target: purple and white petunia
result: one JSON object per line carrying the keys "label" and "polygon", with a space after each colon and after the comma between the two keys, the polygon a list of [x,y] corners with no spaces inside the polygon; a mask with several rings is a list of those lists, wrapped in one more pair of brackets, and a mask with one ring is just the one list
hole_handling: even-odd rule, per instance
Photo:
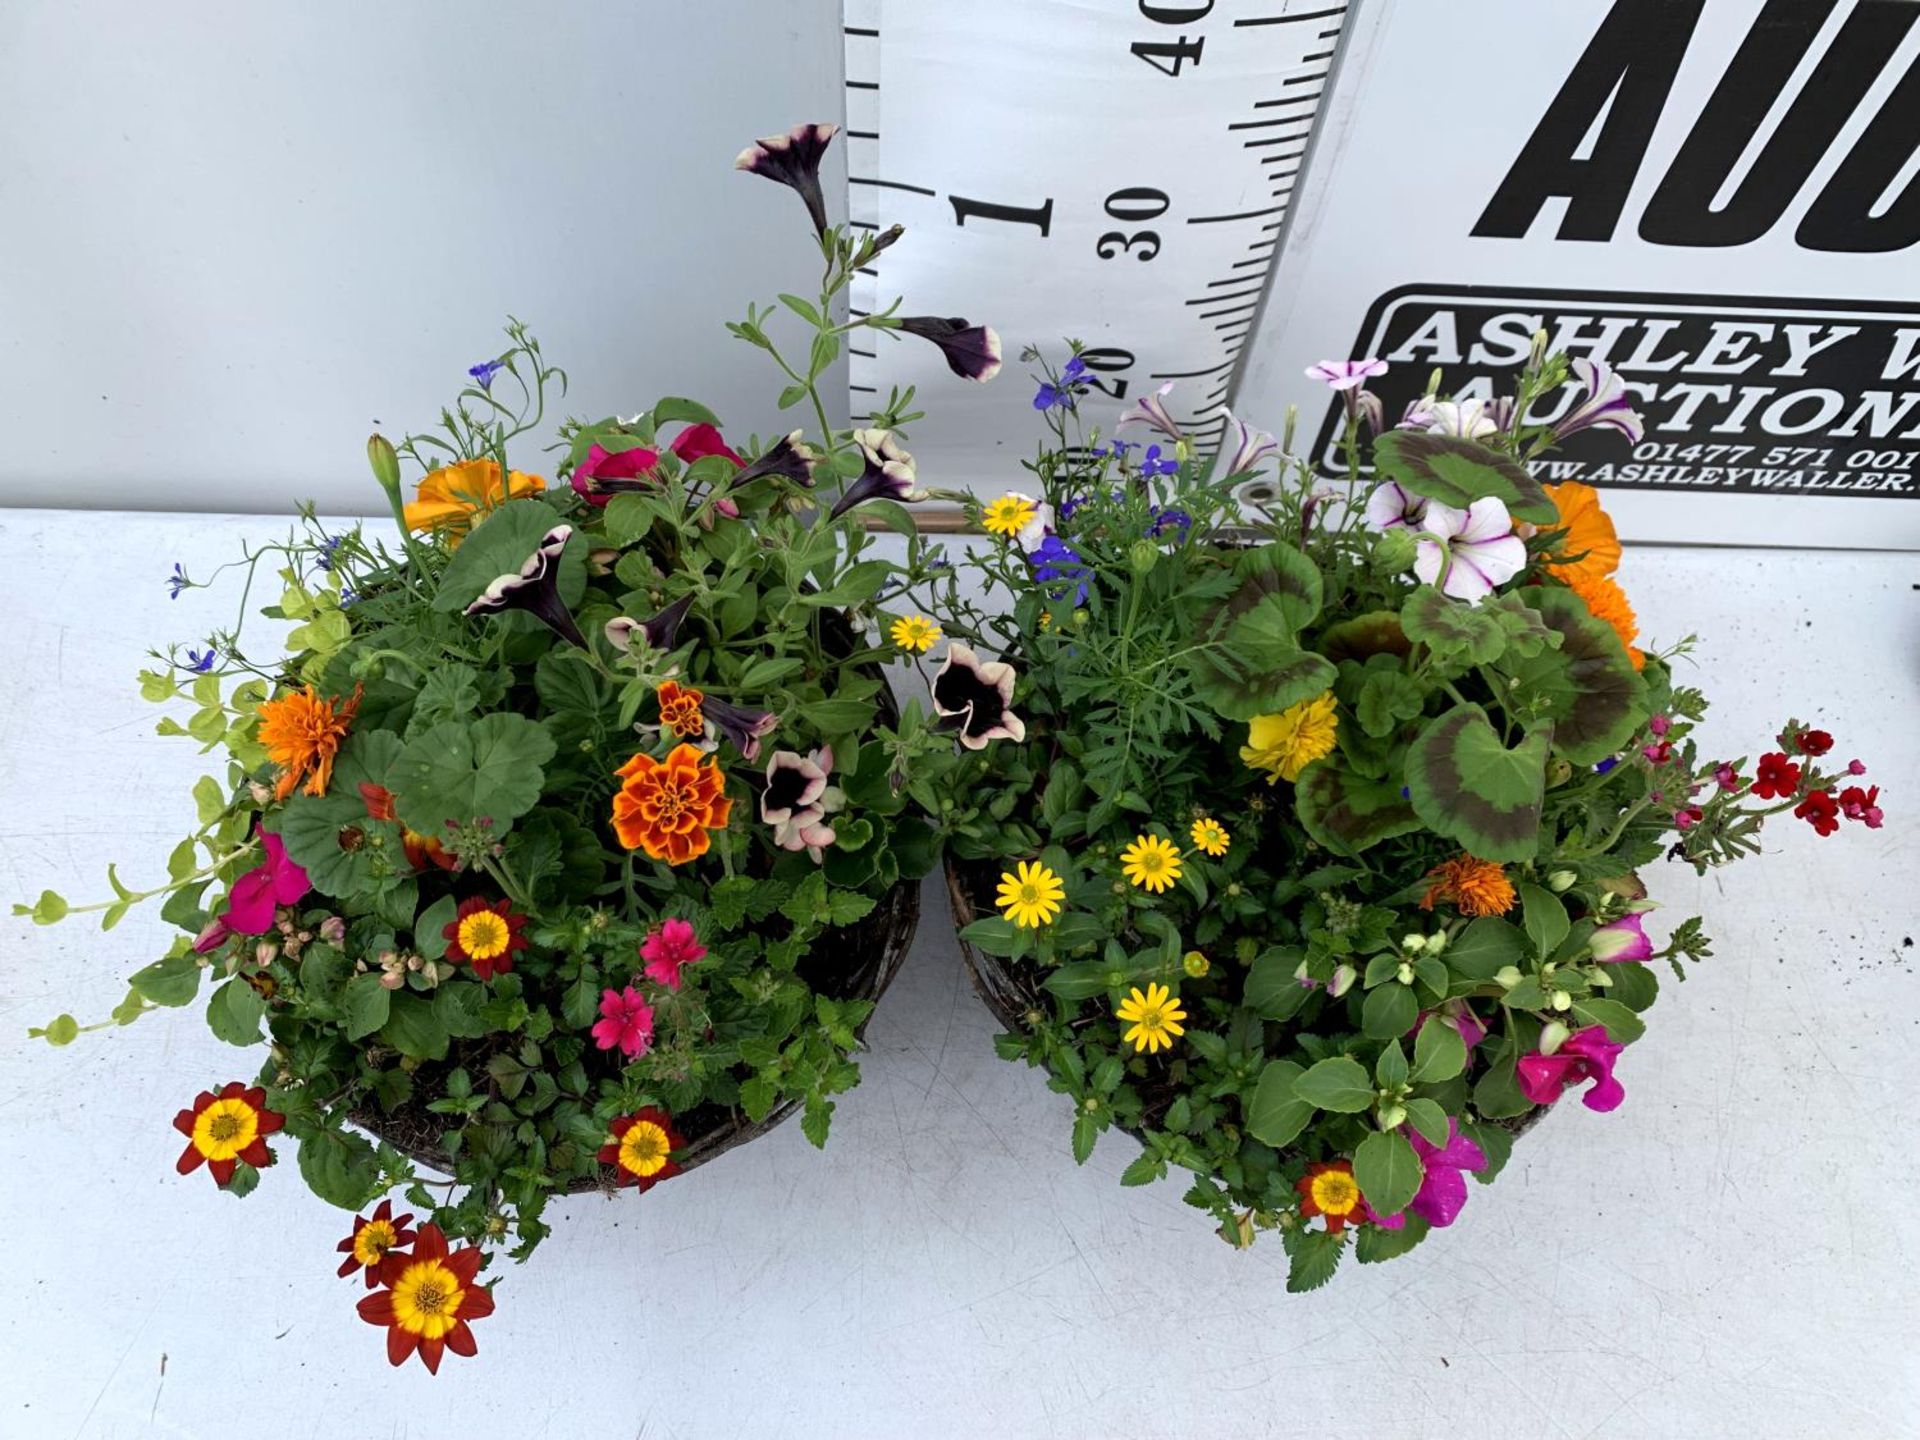
{"label": "purple and white petunia", "polygon": [[899,329],[932,342],[941,350],[951,370],[962,378],[983,383],[994,378],[1002,366],[1002,353],[999,337],[990,327],[970,325],[963,317],[900,317],[892,323]]}
{"label": "purple and white petunia", "polygon": [[787,851],[806,849],[817,864],[823,859],[823,849],[833,844],[837,835],[825,819],[845,806],[844,793],[829,783],[834,758],[831,747],[821,746],[804,756],[792,751],[776,751],[769,760],[760,806],[761,818],[773,827],[775,842]]}
{"label": "purple and white petunia", "polygon": [[763,138],[743,149],[736,158],[735,168],[786,184],[799,193],[806,205],[817,235],[824,234],[828,222],[819,176],[821,158],[839,127],[834,124],[809,123],[795,126],[785,134]]}
{"label": "purple and white petunia", "polygon": [[1423,583],[1437,585],[1445,594],[1475,605],[1520,572],[1528,562],[1525,543],[1513,534],[1513,522],[1502,500],[1489,496],[1473,501],[1465,511],[1429,500],[1418,532],[1413,572]]}
{"label": "purple and white petunia", "polygon": [[829,519],[837,518],[864,501],[880,497],[908,503],[926,498],[927,492],[918,486],[913,457],[898,441],[890,430],[883,429],[854,430],[852,438],[862,453],[864,472],[843,493],[830,510]]}
{"label": "purple and white petunia", "polygon": [[1234,444],[1221,472],[1224,477],[1230,478],[1252,472],[1262,459],[1280,452],[1279,442],[1273,435],[1250,426],[1244,421],[1232,416],[1230,411],[1226,413]]}
{"label": "purple and white petunia", "polygon": [[530,613],[564,639],[584,650],[590,648],[558,592],[559,560],[574,530],[564,523],[549,530],[519,571],[498,576],[464,611],[468,617],[517,609]]}
{"label": "purple and white petunia", "polygon": [[779,476],[803,487],[812,488],[815,482],[814,471],[822,457],[803,442],[803,432],[796,429],[785,436],[763,454],[745,466],[731,478],[729,489],[737,489],[768,476]]}
{"label": "purple and white petunia", "polygon": [[1005,661],[981,661],[969,647],[954,641],[931,685],[931,699],[936,712],[950,720],[958,720],[958,738],[965,749],[982,749],[995,738],[1023,741],[1027,731],[1023,720],[1010,710],[1016,678],[1014,668]]}
{"label": "purple and white petunia", "polygon": [[737,707],[711,696],[706,696],[702,703],[702,713],[706,721],[706,733],[699,748],[710,751],[717,748],[719,735],[728,738],[746,761],[755,762],[760,752],[762,739],[778,727],[778,716],[772,711]]}
{"label": "purple and white petunia", "polygon": [[673,650],[679,627],[692,606],[695,596],[689,594],[675,601],[653,617],[645,621],[638,621],[626,616],[619,616],[607,622],[604,629],[607,640],[614,648],[624,653],[630,650],[635,634],[639,635],[648,649],[664,652]]}
{"label": "purple and white petunia", "polygon": [[1131,423],[1141,423],[1159,431],[1177,442],[1185,438],[1181,427],[1165,408],[1165,397],[1173,390],[1175,382],[1169,380],[1153,392],[1143,397],[1121,414],[1116,423],[1116,428]]}
{"label": "purple and white petunia", "polygon": [[1308,367],[1304,372],[1307,378],[1321,380],[1335,391],[1343,393],[1359,389],[1366,380],[1386,372],[1389,367],[1385,361],[1370,357],[1356,360],[1325,360]]}
{"label": "purple and white petunia", "polygon": [[1371,527],[1382,532],[1397,530],[1415,531],[1422,525],[1429,503],[1428,498],[1408,491],[1396,482],[1386,481],[1375,487],[1367,499],[1366,518]]}
{"label": "purple and white petunia", "polygon": [[1571,362],[1572,373],[1587,392],[1584,399],[1553,426],[1554,438],[1559,441],[1585,428],[1612,428],[1636,445],[1644,438],[1643,417],[1630,405],[1625,384],[1609,365],[1588,357],[1576,357]]}

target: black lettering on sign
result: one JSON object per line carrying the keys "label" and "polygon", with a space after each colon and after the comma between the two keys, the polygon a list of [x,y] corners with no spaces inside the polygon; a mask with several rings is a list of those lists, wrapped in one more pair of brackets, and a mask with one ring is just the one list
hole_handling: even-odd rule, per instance
{"label": "black lettering on sign", "polygon": [[[1641,217],[1638,234],[1651,243],[1679,246],[1735,246],[1759,239],[1776,224],[1822,159],[1920,13],[1905,0],[1871,0],[1852,11],[1726,205],[1716,211],[1711,206],[1834,7],[1833,0],[1770,0],[1733,59]],[[1834,207],[1853,222],[1866,220],[1866,209],[1842,200]],[[1878,175],[1875,200],[1893,174]],[[1904,151],[1892,157],[1893,170],[1906,160]],[[1809,248],[1873,248],[1855,244]],[[1909,141],[1916,132],[1909,117],[1906,133]]]}
{"label": "black lettering on sign", "polygon": [[1881,253],[1908,248],[1920,241],[1920,174],[1910,177],[1903,191],[1876,214],[1888,187],[1907,161],[1920,134],[1920,64],[1911,66],[1803,219],[1794,236],[1801,247],[1819,251]]}
{"label": "black lettering on sign", "polygon": [[[1474,227],[1473,236],[1523,238],[1548,198],[1563,197],[1569,200],[1557,239],[1610,241],[1704,4],[1704,0],[1618,0],[1567,78]],[[1599,128],[1586,158],[1575,158],[1597,123]]]}
{"label": "black lettering on sign", "polygon": [[[1368,382],[1392,424],[1425,389],[1433,366],[1444,367],[1443,388],[1471,400],[1510,394],[1533,331],[1545,329],[1554,347],[1602,361],[1616,370],[1646,422],[1642,442],[1631,448],[1613,431],[1578,430],[1530,467],[1542,481],[1578,480],[1601,487],[1920,499],[1920,304],[1420,285],[1391,290],[1371,306],[1351,354],[1384,358],[1388,372]],[[1331,400],[1313,450],[1324,473],[1342,476],[1343,405]],[[1577,384],[1537,402],[1528,418],[1549,425],[1566,416],[1580,398]]]}
{"label": "black lettering on sign", "polygon": [[950,196],[956,224],[964,226],[968,218],[1035,225],[1043,238],[1050,235],[1053,200],[1050,196],[1042,205],[1033,207],[1020,207],[976,200],[958,196]]}

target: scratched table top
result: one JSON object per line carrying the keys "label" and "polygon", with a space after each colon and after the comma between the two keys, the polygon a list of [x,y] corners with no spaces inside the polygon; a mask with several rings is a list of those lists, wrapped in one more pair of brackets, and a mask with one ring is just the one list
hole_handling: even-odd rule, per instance
{"label": "scratched table top", "polygon": [[[1664,997],[1619,1071],[1629,1098],[1610,1116],[1563,1105],[1522,1144],[1499,1184],[1475,1189],[1459,1222],[1403,1261],[1344,1269],[1328,1290],[1289,1297],[1277,1241],[1236,1254],[1180,1201],[1181,1182],[1120,1188],[1132,1143],[1109,1136],[1082,1168],[1068,1154],[1068,1104],[1036,1072],[994,1058],[993,1023],[964,980],[942,891],[929,885],[913,955],[874,1020],[861,1088],[843,1099],[824,1154],[790,1125],[648,1195],[556,1201],[553,1234],[527,1267],[506,1266],[477,1360],[393,1371],[330,1258],[347,1225],[283,1166],[241,1203],[175,1171],[171,1113],[208,1082],[252,1074],[256,1059],[218,1041],[195,1011],[166,1012],[54,1051],[25,1034],[58,1012],[99,1019],[167,940],[157,916],[137,911],[114,931],[0,921],[0,1205],[8,1240],[0,1291],[0,1438],[226,1436],[242,1428],[300,1437],[867,1436],[1742,1436],[1920,1434],[1920,1209],[1912,1201],[1920,1077],[1920,907],[1913,836],[1920,808],[1920,556],[1632,548],[1621,575],[1656,642],[1699,633],[1702,683],[1717,700],[1705,741],[1750,756],[1789,713],[1832,730],[1885,787],[1886,829],[1821,839],[1789,820],[1757,859],[1703,881],[1679,866],[1651,877],[1665,922],[1703,912],[1717,953]],[[208,769],[191,741],[161,740],[132,680],[149,646],[231,624],[233,593],[167,598],[162,579],[176,559],[197,576],[280,528],[264,518],[0,511],[0,551],[12,606],[0,683],[0,900],[101,891],[109,859],[137,886],[191,823],[190,783]]]}

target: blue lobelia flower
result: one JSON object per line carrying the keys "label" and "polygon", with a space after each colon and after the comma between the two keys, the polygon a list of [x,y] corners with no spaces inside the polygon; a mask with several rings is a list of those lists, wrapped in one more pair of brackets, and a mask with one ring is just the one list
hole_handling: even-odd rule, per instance
{"label": "blue lobelia flower", "polygon": [[1049,535],[1028,555],[1035,577],[1041,584],[1052,586],[1047,593],[1056,601],[1063,599],[1070,590],[1074,593],[1074,605],[1086,604],[1092,570],[1077,552],[1056,536]]}
{"label": "blue lobelia flower", "polygon": [[1161,446],[1149,445],[1145,451],[1139,467],[1139,473],[1144,479],[1175,474],[1179,468],[1177,460],[1162,458]]}
{"label": "blue lobelia flower", "polygon": [[198,674],[206,674],[211,670],[218,653],[210,641],[205,652],[189,649],[187,653],[189,663],[184,668]]}
{"label": "blue lobelia flower", "polygon": [[1058,383],[1044,381],[1040,383],[1033,403],[1035,409],[1043,412],[1053,409],[1073,410],[1078,397],[1086,392],[1088,381],[1088,368],[1080,356],[1073,356],[1063,369]]}
{"label": "blue lobelia flower", "polygon": [[337,549],[343,541],[344,536],[327,536],[323,534],[315,553],[314,564],[316,570],[330,572],[334,566],[334,556]]}
{"label": "blue lobelia flower", "polygon": [[496,375],[504,366],[504,361],[495,359],[483,362],[469,368],[467,373],[481,389],[490,392],[491,383]]}
{"label": "blue lobelia flower", "polygon": [[1191,530],[1193,522],[1189,514],[1181,509],[1155,507],[1147,533],[1150,538],[1160,538],[1170,531],[1177,532],[1174,537],[1177,541],[1184,541]]}
{"label": "blue lobelia flower", "polygon": [[177,561],[173,569],[173,573],[165,582],[168,587],[170,599],[177,600],[179,596],[186,588],[190,588],[193,583],[186,575],[181,565]]}

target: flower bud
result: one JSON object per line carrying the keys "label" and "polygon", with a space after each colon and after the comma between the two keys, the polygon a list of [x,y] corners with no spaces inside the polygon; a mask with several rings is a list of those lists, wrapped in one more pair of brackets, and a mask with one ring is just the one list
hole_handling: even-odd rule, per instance
{"label": "flower bud", "polygon": [[1417,547],[1415,540],[1403,530],[1394,530],[1379,536],[1374,542],[1370,565],[1376,575],[1397,575],[1411,566],[1415,558]]}
{"label": "flower bud", "polygon": [[1348,964],[1342,964],[1335,969],[1328,986],[1329,994],[1336,998],[1343,996],[1351,987],[1358,975],[1354,967]]}
{"label": "flower bud", "polygon": [[1548,886],[1555,894],[1564,893],[1573,886],[1577,878],[1574,872],[1562,869],[1554,872],[1548,876]]}
{"label": "flower bud", "polygon": [[1152,571],[1160,558],[1159,548],[1150,540],[1140,539],[1133,542],[1129,550],[1129,568],[1136,575],[1144,576]]}
{"label": "flower bud", "polygon": [[1523,977],[1517,966],[1509,965],[1501,968],[1494,976],[1495,981],[1504,989],[1510,990],[1519,984]]}
{"label": "flower bud", "polygon": [[1413,982],[1414,972],[1410,963],[1403,961],[1397,966],[1396,977],[1402,985],[1409,985]]}
{"label": "flower bud", "polygon": [[319,933],[322,941],[332,946],[337,947],[344,943],[346,932],[346,922],[341,916],[328,916],[320,925]]}
{"label": "flower bud", "polygon": [[400,494],[401,477],[398,459],[393,446],[382,436],[377,433],[370,437],[367,443],[368,460],[377,481],[384,490],[394,497]]}
{"label": "flower bud", "polygon": [[1419,934],[1408,934],[1401,940],[1401,947],[1405,952],[1417,954],[1424,950],[1426,945],[1426,937]]}
{"label": "flower bud", "polygon": [[405,983],[405,977],[403,972],[390,970],[382,973],[379,980],[381,986],[390,991],[397,990],[403,987]]}
{"label": "flower bud", "polygon": [[273,789],[259,782],[249,782],[249,793],[255,804],[264,807],[273,797]]}
{"label": "flower bud", "polygon": [[1551,1008],[1558,1012],[1565,1012],[1571,1008],[1571,995],[1565,990],[1556,989],[1552,994],[1550,1000]]}
{"label": "flower bud", "polygon": [[1379,1123],[1382,1130],[1394,1130],[1406,1121],[1407,1111],[1403,1105],[1396,1103],[1383,1107],[1379,1113]]}
{"label": "flower bud", "polygon": [[1563,1022],[1554,1020],[1547,1023],[1542,1029],[1539,1048],[1542,1054],[1551,1056],[1557,1052],[1571,1034],[1570,1028]]}
{"label": "flower bud", "polygon": [[1091,619],[1088,611],[1083,608],[1074,610],[1072,617],[1072,623],[1075,629],[1085,629]]}
{"label": "flower bud", "polygon": [[1183,970],[1189,977],[1197,979],[1206,977],[1210,970],[1210,962],[1202,952],[1194,950],[1186,952],[1182,961]]}
{"label": "flower bud", "polygon": [[279,947],[271,941],[262,940],[255,945],[254,956],[255,962],[262,966],[270,965],[279,953]]}
{"label": "flower bud", "polygon": [[1426,939],[1426,952],[1432,956],[1437,956],[1448,946],[1448,937],[1445,932],[1438,932]]}
{"label": "flower bud", "polygon": [[1284,414],[1283,427],[1281,438],[1281,449],[1284,454],[1291,454],[1296,433],[1299,411],[1297,404],[1289,404]]}

